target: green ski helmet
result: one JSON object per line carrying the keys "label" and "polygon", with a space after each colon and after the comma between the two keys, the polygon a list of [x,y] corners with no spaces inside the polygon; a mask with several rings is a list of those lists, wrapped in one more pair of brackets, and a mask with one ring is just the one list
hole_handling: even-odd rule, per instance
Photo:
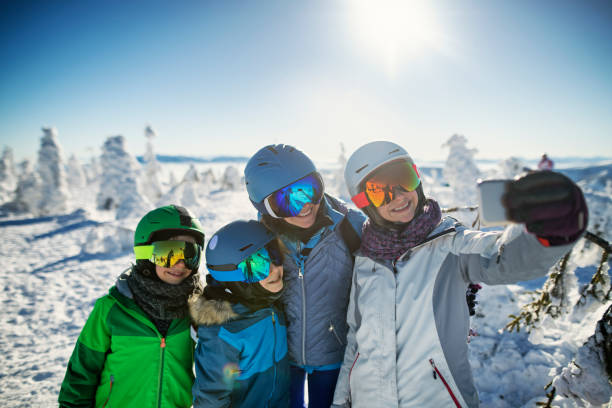
{"label": "green ski helmet", "polygon": [[191,215],[188,210],[181,206],[175,205],[169,205],[152,210],[141,219],[136,228],[134,238],[134,244],[136,259],[139,259],[136,247],[141,246],[148,245],[155,241],[165,240],[173,236],[180,235],[188,235],[194,237],[198,246],[203,247],[205,236],[199,220]]}

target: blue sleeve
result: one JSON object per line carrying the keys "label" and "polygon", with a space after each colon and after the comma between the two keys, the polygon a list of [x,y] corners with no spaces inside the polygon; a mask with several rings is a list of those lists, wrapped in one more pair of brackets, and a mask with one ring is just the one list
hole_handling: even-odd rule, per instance
{"label": "blue sleeve", "polygon": [[363,212],[350,209],[347,214],[346,218],[347,217],[351,225],[357,233],[360,238],[362,235],[362,228],[364,221],[365,223],[366,217]]}
{"label": "blue sleeve", "polygon": [[198,341],[195,352],[195,382],[192,390],[193,396],[193,407],[232,407],[231,395],[236,378],[239,374],[239,363],[240,351],[223,340],[220,335],[221,331],[229,333],[219,326],[208,326],[198,328]]}

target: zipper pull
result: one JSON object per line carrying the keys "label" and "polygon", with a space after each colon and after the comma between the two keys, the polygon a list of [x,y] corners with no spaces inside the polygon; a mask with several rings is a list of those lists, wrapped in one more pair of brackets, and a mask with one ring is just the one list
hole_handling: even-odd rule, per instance
{"label": "zipper pull", "polygon": [[272,319],[272,322],[275,323],[276,323],[275,314],[275,312],[273,311],[271,312],[272,316],[271,315]]}
{"label": "zipper pull", "polygon": [[302,271],[301,267],[299,268],[298,269],[298,278],[302,279],[303,277]]}
{"label": "zipper pull", "polygon": [[334,329],[333,324],[330,323],[330,325],[328,331],[333,332]]}
{"label": "zipper pull", "polygon": [[163,337],[161,338],[161,342],[160,346],[162,349],[166,347],[166,341],[165,337]]}
{"label": "zipper pull", "polygon": [[436,381],[437,378],[436,367],[434,362],[433,359],[429,359],[429,361],[433,369],[433,377]]}

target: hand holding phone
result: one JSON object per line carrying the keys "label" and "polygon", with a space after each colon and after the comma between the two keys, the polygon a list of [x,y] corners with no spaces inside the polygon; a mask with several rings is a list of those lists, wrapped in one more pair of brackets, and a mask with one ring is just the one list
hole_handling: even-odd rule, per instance
{"label": "hand holding phone", "polygon": [[545,238],[550,245],[562,245],[576,241],[585,230],[588,224],[588,209],[581,189],[569,178],[559,173],[551,171],[538,171],[526,174],[514,180],[486,180],[478,182],[479,200],[479,211],[482,224],[486,226],[494,226],[505,225],[513,222],[525,224],[527,230],[541,238]]}
{"label": "hand holding phone", "polygon": [[479,212],[481,223],[485,226],[500,226],[508,224],[512,222],[508,218],[506,209],[502,201],[503,196],[508,190],[508,185],[513,180],[478,180],[478,186]]}

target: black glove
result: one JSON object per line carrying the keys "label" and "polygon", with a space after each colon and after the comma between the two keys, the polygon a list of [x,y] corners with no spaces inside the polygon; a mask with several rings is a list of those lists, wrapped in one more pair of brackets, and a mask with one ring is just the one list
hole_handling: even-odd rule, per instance
{"label": "black glove", "polygon": [[550,171],[542,171],[530,173],[510,183],[502,199],[503,203],[506,208],[508,218],[512,221],[525,224],[528,231],[547,241],[545,243],[554,246],[567,244],[576,241],[586,229],[588,222],[588,209],[581,189],[569,178],[559,173]]}

